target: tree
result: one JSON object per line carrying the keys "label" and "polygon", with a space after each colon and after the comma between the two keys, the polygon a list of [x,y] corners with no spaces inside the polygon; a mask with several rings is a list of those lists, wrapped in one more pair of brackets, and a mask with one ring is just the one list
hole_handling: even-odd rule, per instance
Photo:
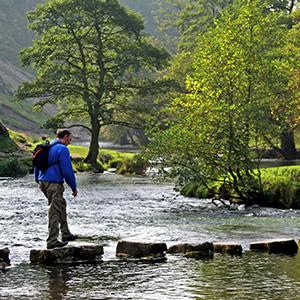
{"label": "tree", "polygon": [[[33,11],[28,13],[29,27],[39,37],[34,41],[32,46],[21,51],[21,58],[24,64],[32,66],[36,71],[36,78],[32,82],[22,84],[18,91],[18,98],[22,99],[32,97],[39,98],[38,106],[42,106],[48,103],[54,103],[59,109],[57,120],[65,119],[77,120],[76,125],[84,127],[91,132],[91,142],[86,160],[95,166],[99,148],[98,142],[101,126],[118,123],[118,120],[113,119],[115,112],[122,109],[127,100],[139,91],[154,85],[150,80],[155,81],[153,74],[165,64],[168,57],[167,52],[154,46],[147,37],[141,35],[143,28],[143,22],[140,16],[122,6],[115,0],[52,0],[40,5]],[[86,120],[90,123],[88,127]]]}
{"label": "tree", "polygon": [[268,6],[265,1],[255,0],[238,0],[232,5],[225,9],[219,20],[215,21],[215,25],[195,41],[195,50],[192,58],[194,62],[191,72],[186,81],[186,93],[172,101],[168,110],[171,117],[167,124],[161,124],[168,129],[162,132],[158,130],[153,136],[153,141],[149,148],[151,158],[161,161],[162,167],[172,167],[171,174],[180,178],[182,184],[192,181],[197,181],[208,187],[213,182],[222,181],[222,188],[234,190],[233,200],[243,201],[249,204],[255,200],[257,191],[261,191],[260,172],[253,169],[259,169],[259,157],[255,150],[261,141],[261,137],[271,132],[273,124],[269,121],[272,106],[277,99],[285,83],[286,70],[280,70],[276,54],[281,48],[281,42],[286,33],[287,28],[279,23],[282,14],[270,10],[266,13]]}
{"label": "tree", "polygon": [[[216,0],[212,1],[202,0],[198,1],[188,0],[184,1],[172,0],[168,0],[165,10],[166,11],[170,21],[166,21],[167,26],[176,26],[180,36],[180,40],[177,54],[172,58],[172,62],[169,71],[170,78],[176,79],[181,86],[182,92],[186,92],[184,83],[186,77],[191,71],[194,49],[196,44],[194,40],[198,38],[213,25],[214,19],[219,17],[223,10],[234,1],[227,0]],[[290,114],[287,108],[278,110],[278,114],[274,115],[273,122],[279,126],[281,130],[277,131],[278,135],[272,142],[269,136],[266,140],[273,149],[277,151],[280,155],[286,159],[295,159],[298,155],[295,144],[294,133],[295,126],[291,123],[287,122],[283,123],[282,114]],[[287,17],[282,19],[288,26],[292,26],[291,18],[288,17],[295,9],[297,2],[296,0],[291,1],[287,0],[269,0],[265,2],[265,12],[272,11],[283,12]],[[278,123],[278,119],[281,119],[280,124]]]}
{"label": "tree", "polygon": [[[281,144],[279,153],[280,152],[285,159],[289,160],[298,158],[298,155],[295,142],[294,132],[298,124],[295,127],[295,124],[288,116],[280,134],[280,144]],[[291,16],[292,13],[297,2],[296,0],[290,1],[283,1],[282,9],[287,11],[287,13]],[[287,110],[284,110],[285,115],[290,114],[290,110],[293,109],[296,113],[299,112],[299,104],[295,107],[290,106]],[[291,30],[291,35],[296,35],[295,24]],[[295,71],[299,73],[299,65],[298,70],[294,70],[294,75],[292,75],[292,81],[295,77]],[[292,39],[289,46],[293,43],[295,44]],[[297,24],[296,27],[300,27]],[[298,49],[299,51],[299,44]],[[294,49],[295,51],[295,46]]]}

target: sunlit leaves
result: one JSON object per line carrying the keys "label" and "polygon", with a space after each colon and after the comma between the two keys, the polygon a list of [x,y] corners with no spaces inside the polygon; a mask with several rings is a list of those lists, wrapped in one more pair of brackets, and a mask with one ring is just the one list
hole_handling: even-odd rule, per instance
{"label": "sunlit leaves", "polygon": [[279,56],[288,28],[280,23],[281,16],[280,12],[270,11],[268,3],[257,0],[239,1],[228,7],[210,29],[196,39],[190,59],[192,63],[189,67],[190,72],[185,81],[186,93],[172,99],[168,111],[173,121],[165,131],[156,133],[149,151],[161,160],[163,166],[171,166],[173,175],[179,176],[180,181],[187,182],[193,180],[198,180],[207,185],[211,180],[221,180],[230,184],[234,185],[239,197],[243,197],[243,185],[250,182],[256,175],[251,170],[257,166],[256,162],[257,154],[254,149],[260,146],[258,142],[273,130],[272,118],[270,113],[287,83],[285,79],[286,67],[282,63]]}

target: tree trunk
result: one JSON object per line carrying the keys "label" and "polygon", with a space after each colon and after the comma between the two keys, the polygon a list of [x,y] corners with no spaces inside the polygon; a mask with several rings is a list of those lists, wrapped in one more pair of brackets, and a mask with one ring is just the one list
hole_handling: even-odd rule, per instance
{"label": "tree trunk", "polygon": [[91,164],[92,166],[96,167],[98,166],[97,161],[98,154],[99,150],[99,140],[100,126],[97,118],[92,118],[91,123],[92,130],[90,146],[89,147],[89,151],[87,157],[85,158],[85,162],[87,162]]}
{"label": "tree trunk", "polygon": [[6,128],[0,120],[0,135],[9,136],[8,130]]}
{"label": "tree trunk", "polygon": [[294,136],[294,132],[291,130],[287,130],[281,133],[281,152],[286,160],[290,160],[297,159],[297,155],[298,156],[295,144]]}

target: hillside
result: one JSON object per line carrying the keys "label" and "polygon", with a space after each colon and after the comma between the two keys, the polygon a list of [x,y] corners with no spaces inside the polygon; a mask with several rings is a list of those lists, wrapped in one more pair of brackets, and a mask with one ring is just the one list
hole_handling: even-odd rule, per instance
{"label": "hillside", "polygon": [[[22,68],[19,58],[19,52],[22,48],[30,46],[34,36],[26,27],[26,12],[33,9],[37,3],[42,3],[44,0],[0,0],[0,117],[6,126],[15,130],[40,133],[40,127],[45,121],[48,114],[32,112],[32,106],[35,101],[30,101],[19,103],[15,103],[13,95],[21,82],[31,80],[34,76]],[[120,2],[134,10],[138,11],[144,16],[146,25],[146,32],[153,34],[159,37],[160,34],[155,24],[155,17],[159,10],[159,6],[160,0],[121,0]]]}

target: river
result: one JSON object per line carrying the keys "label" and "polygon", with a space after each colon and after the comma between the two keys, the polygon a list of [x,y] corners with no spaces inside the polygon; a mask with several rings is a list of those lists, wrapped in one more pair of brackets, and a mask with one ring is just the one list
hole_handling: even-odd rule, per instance
{"label": "river", "polygon": [[[66,187],[70,228],[73,233],[79,234],[80,240],[73,244],[96,243],[104,243],[104,255],[102,264],[69,265],[52,267],[34,266],[29,264],[29,251],[34,248],[44,248],[47,235],[47,202],[30,175],[20,179],[0,179],[0,248],[9,247],[12,266],[5,272],[0,274],[0,299],[161,299],[211,299],[300,299],[300,254],[296,256],[273,255],[248,252],[250,242],[273,238],[295,238],[297,241],[300,236],[300,211],[253,207],[248,209],[241,207],[234,209],[213,206],[209,200],[199,200],[180,196],[174,191],[171,183],[156,183],[149,178],[120,176],[110,173],[103,174],[77,174],[79,195],[75,200]],[[181,242],[198,243],[208,241],[229,242],[240,242],[245,250],[241,257],[216,254],[212,260],[202,261],[184,258],[179,255],[167,255],[167,261],[162,263],[137,263],[120,261],[114,256],[118,239],[137,241],[151,241],[166,242],[168,246]]]}

